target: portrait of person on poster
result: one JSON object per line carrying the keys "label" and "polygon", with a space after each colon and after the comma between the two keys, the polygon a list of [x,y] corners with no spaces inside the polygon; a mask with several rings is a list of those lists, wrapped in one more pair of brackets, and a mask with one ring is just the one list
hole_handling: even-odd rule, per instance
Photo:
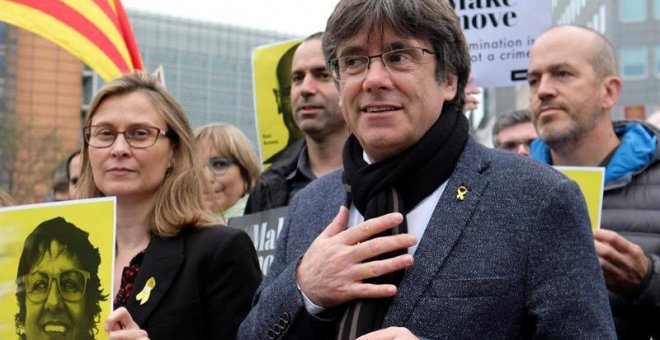
{"label": "portrait of person on poster", "polygon": [[301,40],[292,40],[258,47],[253,50],[254,97],[256,106],[256,118],[259,141],[259,154],[264,164],[271,164],[284,155],[286,150],[295,147],[297,141],[304,136],[294,120],[290,94],[292,81],[292,73],[291,66],[294,53]]}
{"label": "portrait of person on poster", "polygon": [[101,286],[98,271],[101,260],[99,250],[89,242],[88,233],[61,217],[56,217],[38,225],[25,241],[19,262],[16,280],[16,297],[19,308],[15,318],[16,332],[20,339],[40,339],[44,338],[71,339],[94,339],[99,331],[98,326],[101,311],[100,302],[108,299]]}
{"label": "portrait of person on poster", "polygon": [[112,274],[115,231],[116,201],[114,197],[100,198],[13,206],[0,208],[0,339],[96,339],[101,340],[108,339],[108,334],[103,331],[102,319],[113,310],[109,296],[112,289]]}
{"label": "portrait of person on poster", "polygon": [[276,71],[278,88],[273,89],[278,109],[278,113],[282,115],[282,120],[288,133],[287,142],[283,149],[267,159],[264,163],[272,163],[290,146],[296,141],[304,136],[294,120],[290,92],[291,92],[292,72],[291,68],[293,55],[298,45],[296,44],[288,49],[279,60]]}

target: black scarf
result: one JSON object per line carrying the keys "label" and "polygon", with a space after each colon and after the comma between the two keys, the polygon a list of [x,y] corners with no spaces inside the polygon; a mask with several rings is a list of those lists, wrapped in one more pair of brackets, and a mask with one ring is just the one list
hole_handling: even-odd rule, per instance
{"label": "black scarf", "polygon": [[[440,117],[417,143],[400,154],[377,163],[367,164],[363,157],[363,149],[354,135],[349,137],[344,147],[343,156],[344,175],[343,180],[348,196],[347,207],[352,201],[366,220],[392,212],[401,212],[404,217],[402,224],[374,237],[390,235],[407,232],[406,214],[412,210],[421,200],[428,196],[449,178],[468,138],[469,132],[469,122],[462,112],[452,103],[445,102]],[[369,332],[380,329],[392,298],[381,299],[358,299],[348,303],[339,326],[338,340],[353,339]],[[372,283],[391,283],[398,286],[405,271],[399,271],[368,280]],[[400,251],[381,255],[379,259],[388,258],[406,253],[405,249]]]}

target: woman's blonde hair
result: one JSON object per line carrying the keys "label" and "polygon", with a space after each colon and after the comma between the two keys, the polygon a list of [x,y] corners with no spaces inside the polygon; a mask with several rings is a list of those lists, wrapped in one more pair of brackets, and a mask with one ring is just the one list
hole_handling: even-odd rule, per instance
{"label": "woman's blonde hair", "polygon": [[241,175],[246,186],[243,195],[249,192],[255,187],[261,171],[260,164],[258,158],[250,141],[236,126],[230,124],[220,123],[210,123],[197,128],[194,132],[195,139],[199,148],[199,143],[204,140],[209,140],[214,147],[214,151],[223,156],[231,157],[236,161],[236,165],[240,168]]}
{"label": "woman's blonde hair", "polygon": [[[200,227],[212,224],[215,220],[205,206],[202,188],[205,182],[204,172],[195,151],[195,144],[190,124],[182,108],[176,101],[160,84],[157,78],[146,73],[138,72],[122,76],[104,85],[92,100],[85,126],[89,126],[100,105],[108,98],[125,95],[136,92],[145,93],[167,124],[167,136],[170,140],[173,151],[173,158],[171,166],[162,184],[156,193],[155,205],[151,214],[150,232],[156,235],[165,237],[177,235],[184,227]],[[95,184],[88,156],[89,145],[83,139],[82,160],[82,169],[76,194],[78,198],[88,198],[105,196]]]}

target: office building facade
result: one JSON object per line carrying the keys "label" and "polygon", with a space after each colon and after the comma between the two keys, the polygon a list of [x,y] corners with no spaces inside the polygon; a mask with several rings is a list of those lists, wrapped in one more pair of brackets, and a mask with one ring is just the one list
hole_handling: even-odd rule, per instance
{"label": "office building facade", "polygon": [[[87,106],[94,93],[103,83],[98,76],[69,53],[50,42],[24,30],[0,23],[0,135],[0,188],[11,193],[18,203],[29,203],[49,200],[52,196],[51,190],[54,174],[60,169],[68,154],[79,147],[82,123]],[[257,147],[252,81],[251,55],[254,48],[261,45],[297,38],[289,34],[198,21],[129,10],[128,13],[146,69],[152,71],[162,65],[167,88],[182,105],[194,128],[209,122],[224,122],[237,125]]]}

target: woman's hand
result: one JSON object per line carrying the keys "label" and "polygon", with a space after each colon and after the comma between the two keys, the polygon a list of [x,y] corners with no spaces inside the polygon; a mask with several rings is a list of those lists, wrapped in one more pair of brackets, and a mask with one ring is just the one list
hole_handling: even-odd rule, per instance
{"label": "woman's hand", "polygon": [[109,333],[109,339],[114,340],[149,340],[148,334],[137,325],[126,308],[121,307],[111,313],[106,320],[104,328],[107,333]]}

